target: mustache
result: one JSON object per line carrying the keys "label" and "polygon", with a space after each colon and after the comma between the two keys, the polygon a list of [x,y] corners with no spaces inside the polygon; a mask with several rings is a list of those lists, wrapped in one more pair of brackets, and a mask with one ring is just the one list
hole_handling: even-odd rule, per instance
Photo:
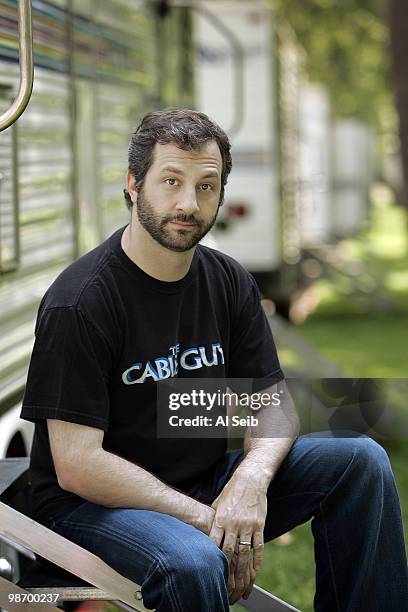
{"label": "mustache", "polygon": [[193,216],[195,215],[191,215],[181,214],[181,213],[174,216],[168,216],[165,220],[166,224],[168,222],[179,222],[188,223],[194,225],[201,225],[201,221],[200,221]]}

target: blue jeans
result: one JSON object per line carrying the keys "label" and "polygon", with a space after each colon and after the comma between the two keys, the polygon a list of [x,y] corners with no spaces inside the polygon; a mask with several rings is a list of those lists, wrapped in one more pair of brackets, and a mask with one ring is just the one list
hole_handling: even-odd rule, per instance
{"label": "blue jeans", "polygon": [[[401,516],[397,491],[387,454],[380,445],[366,436],[328,437],[313,434],[297,438],[268,488],[268,512],[264,531],[265,541],[271,540],[300,524],[312,519],[311,526],[315,542],[316,580],[315,610],[322,612],[402,612],[408,610],[408,577]],[[72,512],[52,518],[49,525],[55,531],[96,554],[121,574],[141,585],[144,605],[160,612],[225,612],[229,609],[227,592],[228,564],[223,552],[204,534],[195,528],[169,515],[130,508],[106,508],[86,501]],[[188,494],[209,504],[216,497],[243,457],[243,450],[230,451],[209,477]]]}

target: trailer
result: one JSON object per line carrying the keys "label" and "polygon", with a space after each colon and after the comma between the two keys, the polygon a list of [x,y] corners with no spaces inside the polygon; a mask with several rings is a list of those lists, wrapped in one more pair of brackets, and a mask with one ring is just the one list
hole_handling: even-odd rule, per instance
{"label": "trailer", "polygon": [[333,236],[333,223],[332,208],[333,204],[331,154],[332,144],[332,126],[330,102],[327,91],[320,85],[304,83],[300,92],[299,118],[300,162],[300,225],[302,250],[318,245],[330,243]]}
{"label": "trailer", "polygon": [[[300,180],[299,103],[304,64],[304,53],[288,25],[277,24],[270,6],[259,0],[252,2],[224,0],[217,2],[207,1],[200,3],[203,10],[195,14],[195,38],[196,50],[195,77],[197,106],[227,128],[232,144],[233,166],[226,191],[226,196],[215,231],[218,248],[238,260],[254,275],[264,294],[285,308],[291,292],[297,284],[297,265],[301,254],[300,205]],[[216,15],[218,26],[208,19],[208,14]],[[237,115],[239,119],[231,126],[232,117]]]}
{"label": "trailer", "polygon": [[371,129],[362,121],[355,119],[343,119],[335,121],[333,128],[332,164],[333,172],[333,234],[336,239],[346,238],[354,235],[365,227],[369,218],[370,196],[370,187],[374,177],[374,136]]}

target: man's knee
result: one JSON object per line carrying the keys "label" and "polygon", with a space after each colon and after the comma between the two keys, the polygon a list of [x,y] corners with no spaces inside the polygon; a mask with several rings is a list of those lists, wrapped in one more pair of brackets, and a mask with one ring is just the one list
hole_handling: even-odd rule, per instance
{"label": "man's knee", "polygon": [[359,466],[363,470],[370,470],[376,473],[386,473],[391,470],[389,459],[387,454],[383,447],[371,438],[366,436],[356,438],[355,450],[354,451],[356,460]]}
{"label": "man's knee", "polygon": [[211,609],[223,611],[228,609],[227,581],[228,577],[228,562],[221,550],[208,538],[199,537],[168,548],[162,555],[157,555],[154,565],[143,583],[142,588],[143,597],[146,607],[180,611],[196,609],[201,611]]}
{"label": "man's knee", "polygon": [[166,568],[177,582],[181,581],[191,585],[192,588],[210,588],[223,582],[228,580],[228,562],[223,552],[209,539],[205,539],[200,541],[196,546],[187,546],[174,552],[165,562]]}
{"label": "man's knee", "polygon": [[392,470],[387,453],[381,445],[368,436],[360,436],[344,439],[340,444],[345,455],[343,457],[347,464],[346,472],[348,471],[357,484],[374,486],[388,482],[393,482],[393,477]]}
{"label": "man's knee", "polygon": [[209,539],[204,545],[203,542],[196,546],[187,547],[179,551],[175,554],[167,562],[173,574],[180,579],[203,582],[211,582],[215,580],[220,580],[228,578],[228,562],[226,557],[222,551]]}

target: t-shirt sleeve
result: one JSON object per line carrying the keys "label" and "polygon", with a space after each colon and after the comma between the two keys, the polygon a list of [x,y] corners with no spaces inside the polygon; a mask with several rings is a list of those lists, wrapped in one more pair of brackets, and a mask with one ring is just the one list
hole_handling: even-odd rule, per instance
{"label": "t-shirt sleeve", "polygon": [[109,402],[108,381],[112,358],[108,343],[99,330],[75,307],[57,307],[43,310],[37,321],[36,337],[29,367],[26,389],[20,417],[33,422],[48,418],[72,422],[102,429],[107,431],[109,422]]}
{"label": "t-shirt sleeve", "polygon": [[257,391],[280,381],[285,377],[281,368],[269,323],[262,307],[260,294],[255,281],[252,276],[248,274],[248,289],[245,300],[238,310],[232,329],[230,352],[230,365],[228,369],[228,377],[239,379],[249,378],[253,379],[252,391]]}

